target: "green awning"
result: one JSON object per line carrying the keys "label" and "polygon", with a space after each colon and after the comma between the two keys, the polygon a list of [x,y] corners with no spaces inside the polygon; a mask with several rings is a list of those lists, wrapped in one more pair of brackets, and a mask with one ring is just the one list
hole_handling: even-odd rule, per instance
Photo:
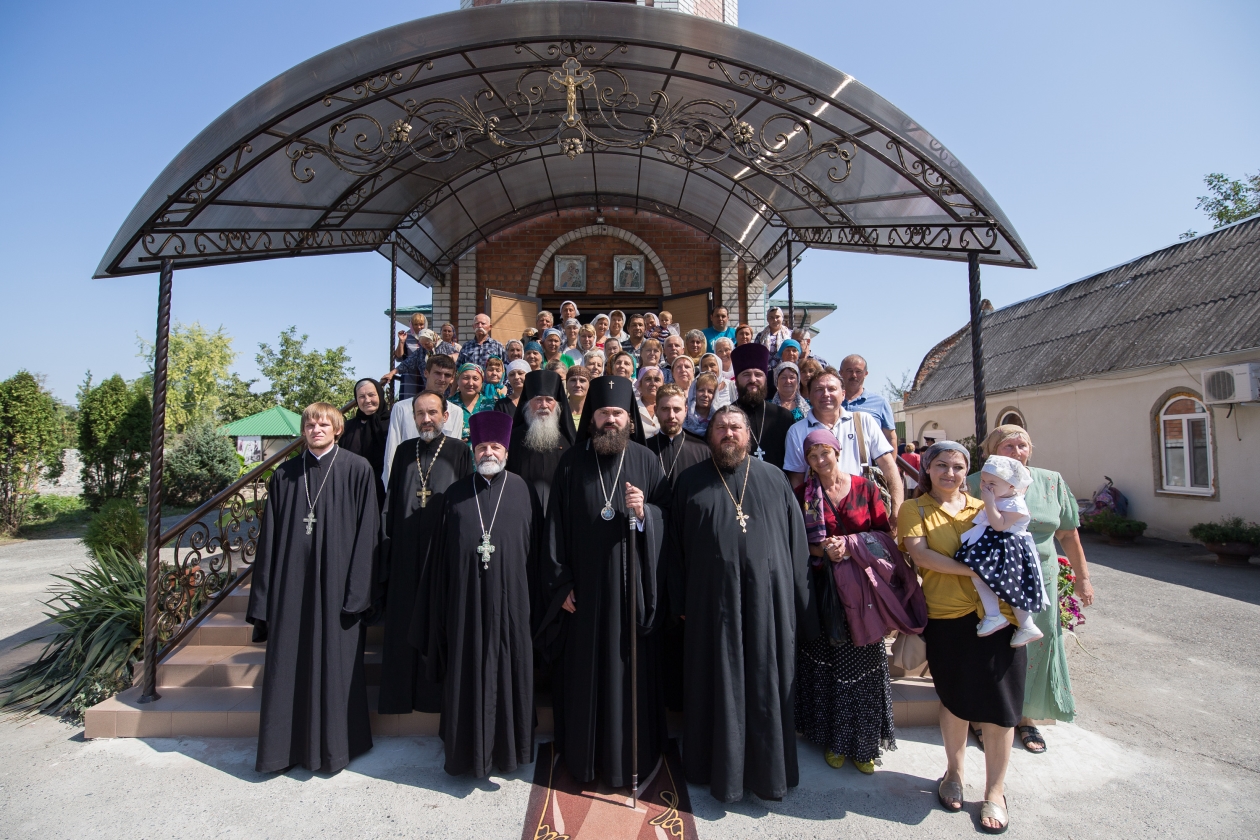
{"label": "green awning", "polygon": [[276,406],[262,412],[237,420],[219,428],[219,433],[235,437],[250,436],[273,437],[299,437],[301,433],[301,415],[280,406]]}

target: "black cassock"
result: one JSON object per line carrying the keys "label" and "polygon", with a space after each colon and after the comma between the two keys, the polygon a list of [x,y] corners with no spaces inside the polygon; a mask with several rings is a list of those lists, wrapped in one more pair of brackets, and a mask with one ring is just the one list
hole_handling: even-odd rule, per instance
{"label": "black cassock", "polygon": [[766,400],[761,408],[752,411],[737,403],[749,416],[752,448],[755,452],[759,447],[764,451],[762,460],[777,467],[781,470],[785,461],[787,432],[795,422],[792,412]]}
{"label": "black cassock", "polygon": [[[281,770],[299,764],[313,771],[337,772],[372,746],[363,653],[364,631],[359,618],[372,604],[374,563],[380,530],[374,473],[366,460],[337,446],[318,460],[308,452],[277,467],[269,482],[266,510],[262,520],[246,618],[254,627],[254,641],[267,641],[256,768],[260,773]],[[309,509],[303,483],[304,464],[315,517],[309,536],[306,521]]]}
{"label": "black cassock", "polygon": [[[457,481],[447,491],[442,519],[429,560],[432,576],[429,624],[414,627],[413,642],[426,652],[429,679],[442,684],[444,701],[440,732],[445,746],[445,770],[453,775],[471,772],[480,779],[489,775],[493,766],[505,774],[533,761],[534,689],[528,570],[536,560],[544,520],[534,493],[521,477],[504,471],[489,482],[478,474]],[[489,529],[494,550],[485,563],[480,552],[482,522]]]}
{"label": "black cassock", "polygon": [[[628,526],[624,497],[625,481],[643,490],[645,499],[644,531],[635,533],[639,570],[637,617],[639,773],[646,778],[658,760],[667,733],[655,629],[658,622],[660,553],[663,540],[663,512],[669,506],[669,489],[654,453],[642,445],[629,441],[620,478],[615,478],[620,455],[598,456],[585,439],[566,452],[555,474],[547,516],[547,554],[543,562],[547,609],[544,626],[558,619],[563,628],[560,634],[562,683],[554,710],[556,742],[573,777],[582,783],[598,779],[612,787],[628,786],[631,780],[630,661],[626,579]],[[605,503],[596,474],[597,460],[615,512],[611,522],[600,517]],[[569,614],[559,607],[570,590],[575,593],[576,613]]]}
{"label": "black cassock", "polygon": [[[416,437],[398,445],[391,468],[379,576],[385,591],[384,638],[378,711],[382,714],[408,714],[415,710],[431,713],[442,711],[442,687],[426,679],[420,652],[411,645],[408,636],[417,609],[423,614],[428,608],[427,560],[434,535],[441,520],[445,492],[454,481],[471,474],[471,457],[467,446],[461,440],[442,435],[428,444]],[[427,478],[426,488],[433,493],[422,508],[420,473],[416,460],[418,450]]]}
{"label": "black cassock", "polygon": [[[683,763],[688,782],[710,785],[713,797],[726,802],[738,801],[746,788],[764,799],[780,798],[799,781],[794,720],[795,657],[797,644],[818,634],[810,605],[807,573],[809,557],[802,513],[784,474],[777,468],[750,457],[751,471],[742,503],[747,519],[747,534],[737,524],[734,505],[712,460],[687,469],[675,486],[667,559],[671,607],[686,618]],[[746,468],[742,464],[724,478],[731,492],[739,499]]]}
{"label": "black cassock", "polygon": [[[681,712],[683,700],[682,687],[684,637],[684,623],[670,614],[678,612],[662,606],[662,621],[660,648],[662,667],[664,697],[668,709]],[[672,440],[663,433],[658,434],[647,440],[645,445],[656,454],[672,490],[685,469],[711,458],[710,449],[702,439],[688,432],[682,431]],[[667,586],[663,595],[668,600],[669,593]]]}

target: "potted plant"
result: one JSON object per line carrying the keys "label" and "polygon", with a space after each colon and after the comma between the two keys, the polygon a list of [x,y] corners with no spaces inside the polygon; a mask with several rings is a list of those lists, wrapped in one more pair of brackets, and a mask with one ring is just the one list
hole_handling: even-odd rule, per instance
{"label": "potted plant", "polygon": [[1189,533],[1195,539],[1203,543],[1210,552],[1216,555],[1218,565],[1248,565],[1250,556],[1260,553],[1260,527],[1257,523],[1244,521],[1240,516],[1222,518],[1216,522],[1200,523],[1190,528]]}
{"label": "potted plant", "polygon": [[1109,519],[1099,525],[1100,531],[1107,536],[1110,545],[1119,546],[1131,545],[1147,529],[1147,523],[1137,520],[1122,518],[1117,516]]}

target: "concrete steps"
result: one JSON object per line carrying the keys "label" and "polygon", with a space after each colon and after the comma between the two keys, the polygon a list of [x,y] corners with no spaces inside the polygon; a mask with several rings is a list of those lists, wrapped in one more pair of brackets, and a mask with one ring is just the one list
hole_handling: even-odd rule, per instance
{"label": "concrete steps", "polygon": [[[147,704],[139,704],[140,688],[136,686],[87,710],[85,717],[85,738],[160,737],[257,737],[266,646],[252,643],[252,627],[244,620],[250,591],[246,584],[227,596],[217,611],[206,619],[158,666],[158,700]],[[436,714],[381,715],[376,712],[382,653],[383,627],[368,628],[365,662],[373,734],[379,737],[437,735],[439,720]],[[892,685],[895,722],[900,727],[936,724],[940,705],[929,674],[895,675]],[[537,697],[538,738],[551,738],[553,723],[548,697]],[[671,731],[682,722],[671,714]]]}

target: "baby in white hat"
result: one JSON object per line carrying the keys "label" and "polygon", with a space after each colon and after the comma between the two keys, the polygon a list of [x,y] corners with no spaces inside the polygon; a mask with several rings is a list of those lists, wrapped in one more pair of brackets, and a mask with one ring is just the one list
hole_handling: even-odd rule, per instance
{"label": "baby in white hat", "polygon": [[972,528],[963,535],[962,544],[955,558],[969,567],[977,575],[972,579],[986,614],[977,629],[978,636],[989,636],[1011,623],[1000,611],[1000,602],[1007,602],[1019,625],[1010,642],[1011,647],[1021,647],[1045,635],[1034,625],[1033,615],[1049,606],[1036,545],[1027,527],[1031,519],[1024,495],[1032,480],[1028,468],[1013,458],[995,455],[988,458],[981,469],[980,490],[984,508],[975,518]]}

